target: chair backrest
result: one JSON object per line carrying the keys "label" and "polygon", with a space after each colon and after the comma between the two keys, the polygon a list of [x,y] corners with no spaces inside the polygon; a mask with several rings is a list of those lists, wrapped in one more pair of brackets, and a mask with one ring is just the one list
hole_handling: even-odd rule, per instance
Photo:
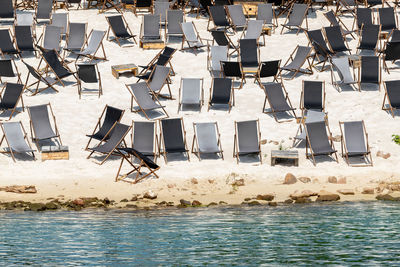
{"label": "chair backrest", "polygon": [[205,122],[203,123],[194,123],[198,145],[200,152],[207,153],[207,152],[214,153],[220,150],[219,148],[218,141],[217,130],[217,126],[216,122]]}
{"label": "chair backrest", "polygon": [[146,38],[155,39],[159,39],[160,37],[160,16],[158,15],[152,15],[148,14],[143,16],[143,21],[142,26],[143,28],[142,37]]}
{"label": "chair backrest", "polygon": [[107,153],[109,153],[113,151],[123,140],[126,135],[130,129],[130,126],[117,122],[114,126],[112,130],[108,135],[108,140],[104,143],[101,144],[97,147],[100,148],[101,146],[101,151]]}
{"label": "chair backrest", "polygon": [[53,0],[38,0],[36,15],[36,19],[50,19],[51,12],[53,7]]}
{"label": "chair backrest", "polygon": [[197,43],[199,40],[197,35],[195,31],[193,22],[185,22],[181,24],[182,30],[186,40],[189,44],[189,45],[192,43]]}
{"label": "chair backrest", "polygon": [[13,68],[12,59],[0,59],[0,77],[16,77],[16,75],[14,72]]}
{"label": "chair backrest", "polygon": [[33,26],[34,22],[34,18],[33,13],[17,13],[16,16],[15,24],[19,26]]}
{"label": "chair backrest", "polygon": [[31,26],[25,25],[27,26],[17,26],[17,24],[14,28],[16,42],[17,46],[20,51],[34,51],[34,41],[33,39]]}
{"label": "chair backrest", "polygon": [[331,10],[325,13],[324,14],[327,19],[331,25],[332,26],[340,26],[340,25],[333,11]]}
{"label": "chair backrest", "polygon": [[60,60],[56,51],[54,50],[42,50],[42,54],[45,60],[52,70],[53,70],[57,77],[62,78],[71,75],[71,72],[66,68],[64,66]]}
{"label": "chair backrest", "polygon": [[151,90],[156,93],[160,91],[167,80],[170,73],[170,68],[165,66],[157,65],[156,66],[153,73],[151,77],[151,81],[148,84]]}
{"label": "chair backrest", "polygon": [[47,25],[45,28],[44,36],[43,47],[48,50],[50,50],[54,49],[57,51],[61,50],[60,49],[61,35],[62,28],[61,28],[57,26]]}
{"label": "chair backrest", "polygon": [[379,39],[380,25],[366,25],[362,27],[361,36],[361,41],[359,47],[360,49],[375,50]]}
{"label": "chair backrest", "polygon": [[238,27],[242,27],[246,25],[247,21],[243,11],[243,8],[241,4],[237,4],[235,5],[228,5],[227,7],[229,14],[230,17],[234,26]]}
{"label": "chair backrest", "polygon": [[29,145],[27,143],[25,139],[25,134],[22,129],[22,125],[20,121],[16,122],[12,122],[2,123],[2,127],[5,135],[7,139],[7,142],[11,150],[20,153],[28,152],[32,152],[33,151]]}
{"label": "chair backrest", "polygon": [[329,48],[328,48],[325,40],[321,29],[316,29],[318,30],[311,30],[306,32],[308,37],[312,44],[313,44],[313,42],[317,43],[318,45],[324,49],[324,50],[329,51]]}
{"label": "chair backrest", "polygon": [[306,4],[302,4],[295,3],[292,7],[291,12],[289,15],[288,25],[294,25],[301,26],[305,17],[307,15],[306,13],[308,9],[308,5]]}
{"label": "chair backrest", "polygon": [[277,112],[282,111],[287,111],[291,109],[287,102],[286,98],[284,94],[283,88],[281,83],[269,83],[267,84],[263,84],[266,96],[267,97],[269,102],[272,109]]}
{"label": "chair backrest", "polygon": [[247,24],[247,27],[244,39],[257,39],[261,36],[263,29],[264,22],[261,20],[249,20]]}
{"label": "chair backrest", "polygon": [[68,13],[54,13],[53,15],[52,13],[51,25],[56,26],[61,28],[61,34],[65,34],[67,33],[68,25]]}
{"label": "chair backrest", "polygon": [[24,88],[24,84],[12,83],[7,83],[1,100],[1,104],[2,106],[10,109],[14,108],[17,104],[20,97],[22,93]]}
{"label": "chair backrest", "polygon": [[332,59],[332,63],[336,68],[341,79],[341,83],[348,84],[354,83],[355,82],[352,74],[351,74],[349,61],[347,57],[335,57],[333,58]]}
{"label": "chair backrest", "polygon": [[120,121],[120,120],[123,115],[123,110],[110,106],[106,106],[105,116],[103,121],[97,133],[95,134],[100,140],[104,138],[116,122]]}
{"label": "chair backrest", "polygon": [[181,26],[180,26],[183,21],[183,11],[181,10],[168,10],[167,13],[167,33],[170,34],[183,34]]}
{"label": "chair backrest", "polygon": [[222,73],[223,71],[224,77],[235,77],[242,78],[242,72],[240,64],[240,62],[230,61],[221,61]]}
{"label": "chair backrest", "polygon": [[221,61],[227,61],[228,57],[228,47],[226,46],[212,46],[210,47],[211,57],[211,69],[214,70],[221,70]]}
{"label": "chair backrest", "polygon": [[0,18],[5,18],[9,19],[10,18],[14,18],[14,9],[13,0],[3,0],[1,1],[0,10]]}
{"label": "chair backrest", "polygon": [[116,37],[126,37],[131,35],[129,34],[126,26],[123,20],[122,15],[116,15],[114,16],[110,16],[106,17]]}
{"label": "chair backrest", "polygon": [[226,11],[224,7],[225,6],[209,6],[208,9],[209,7],[210,14],[215,26],[218,27],[224,27],[229,26],[229,23],[227,17]]}
{"label": "chair backrest", "polygon": [[391,42],[400,42],[400,30],[396,29],[395,28],[392,32],[391,37]]}
{"label": "chair backrest", "polygon": [[136,0],[135,2],[135,6],[138,7],[146,8],[147,7],[151,7],[153,3],[153,0]]}
{"label": "chair backrest", "polygon": [[224,31],[218,30],[211,30],[211,34],[216,43],[220,46],[229,46],[229,42],[226,36]]}
{"label": "chair backrest", "polygon": [[361,29],[362,25],[369,25],[373,24],[372,21],[372,13],[371,9],[367,8],[357,8],[356,14],[357,22],[357,28],[360,29]]}
{"label": "chair backrest", "polygon": [[323,109],[323,94],[324,96],[323,89],[324,83],[321,81],[303,81],[303,107],[307,110],[315,110],[322,111]]}
{"label": "chair backrest", "polygon": [[26,66],[28,70],[30,75],[31,75],[35,78],[40,81],[43,81],[40,76],[36,69],[34,68],[30,65],[25,62],[23,62],[25,66]]}
{"label": "chair backrest", "polygon": [[261,62],[260,66],[260,70],[259,77],[262,78],[269,77],[273,77],[277,75],[279,70],[280,60],[272,60],[274,61],[269,61]]}
{"label": "chair backrest", "polygon": [[296,52],[296,53],[293,59],[289,64],[291,68],[291,69],[295,69],[297,70],[301,68],[301,67],[304,63],[310,53],[311,49],[310,47],[302,46],[298,46]]}
{"label": "chair backrest", "polygon": [[9,29],[0,29],[0,48],[3,53],[12,52],[16,51],[15,50],[10,33]]}
{"label": "chair backrest", "polygon": [[249,152],[247,153],[255,152],[259,152],[259,134],[258,121],[256,120],[252,120],[248,121],[244,121],[236,122],[237,132],[238,150],[239,154],[241,152]]}
{"label": "chair backrest", "polygon": [[181,103],[184,104],[199,104],[201,101],[202,96],[201,87],[202,80],[198,78],[182,78],[181,82],[182,82]]}
{"label": "chair backrest", "polygon": [[165,23],[166,19],[166,13],[169,8],[170,3],[168,1],[164,2],[159,1],[155,1],[154,4],[154,15],[160,16],[160,21],[163,23]]}
{"label": "chair backrest", "polygon": [[232,79],[230,78],[213,78],[213,82],[212,93],[211,103],[220,104],[226,104],[230,103],[231,96],[232,90]]}
{"label": "chair backrest", "polygon": [[140,108],[144,110],[149,110],[159,108],[160,106],[154,101],[149,93],[149,90],[146,83],[144,82],[138,82],[140,83],[136,83],[128,85],[127,86],[131,91],[135,98]]}
{"label": "chair backrest", "polygon": [[346,45],[345,45],[341,30],[340,26],[333,26],[329,27],[326,27],[324,28],[326,35],[328,41],[333,51],[342,51],[346,50]]}
{"label": "chair backrest", "polygon": [[177,152],[181,152],[186,151],[186,148],[183,136],[183,127],[182,122],[180,118],[175,118],[173,119],[163,119],[161,120],[163,139],[165,147],[165,151],[170,153]]}
{"label": "chair backrest", "polygon": [[67,46],[66,44],[67,49],[74,50],[81,50],[85,42],[86,36],[86,32],[87,24],[85,23],[70,23],[69,26],[69,31],[67,39]]}
{"label": "chair backrest", "polygon": [[97,30],[93,30],[91,34],[91,36],[87,46],[84,51],[85,51],[91,54],[95,54],[98,49],[102,43],[105,35],[106,33],[105,31]]}
{"label": "chair backrest", "polygon": [[387,61],[393,61],[399,59],[400,59],[400,42],[387,42],[386,44],[386,48],[384,52],[384,60]]}
{"label": "chair backrest", "polygon": [[380,83],[380,66],[379,62],[380,58],[377,56],[361,56],[361,83]]}
{"label": "chair backrest", "polygon": [[258,66],[258,49],[257,40],[255,39],[241,39],[240,42],[240,60],[242,64],[243,67],[250,66],[254,66],[254,65]]}
{"label": "chair backrest", "polygon": [[325,121],[317,121],[319,122],[305,123],[307,132],[308,142],[314,154],[329,154],[334,151],[333,150],[331,144],[330,144],[327,131]]}
{"label": "chair backrest", "polygon": [[256,20],[261,20],[265,23],[263,24],[272,24],[273,16],[273,8],[272,3],[261,3],[263,4],[258,4]]}
{"label": "chair backrest", "polygon": [[133,148],[145,155],[147,155],[154,152],[154,140],[155,126],[155,122],[135,121],[133,123],[133,140],[132,144]]}
{"label": "chair backrest", "polygon": [[392,80],[390,81],[385,81],[385,86],[389,101],[392,107],[400,108],[400,80]]}
{"label": "chair backrest", "polygon": [[56,136],[50,122],[48,110],[48,105],[50,104],[46,104],[42,105],[32,106],[28,107],[29,112],[31,121],[31,123],[35,136],[35,138],[39,140],[52,138]]}
{"label": "chair backrest", "polygon": [[80,80],[86,83],[97,83],[99,80],[97,76],[97,72],[96,65],[97,64],[87,63],[76,64],[77,68],[77,75]]}
{"label": "chair backrest", "polygon": [[383,31],[397,29],[396,17],[395,11],[393,7],[388,7],[384,8],[379,8],[378,11],[379,17],[379,21]]}
{"label": "chair backrest", "polygon": [[362,154],[366,154],[368,151],[366,142],[365,138],[366,134],[364,131],[364,126],[363,121],[351,121],[347,122],[343,122],[344,138],[344,139],[349,156],[357,154],[357,155]]}

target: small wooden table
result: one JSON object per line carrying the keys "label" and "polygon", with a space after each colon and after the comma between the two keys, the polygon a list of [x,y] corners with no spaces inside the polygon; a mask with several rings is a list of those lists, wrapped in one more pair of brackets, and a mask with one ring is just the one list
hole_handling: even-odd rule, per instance
{"label": "small wooden table", "polygon": [[349,61],[350,59],[350,63],[353,67],[354,68],[359,68],[361,65],[361,56],[357,55],[350,55],[351,56],[348,56]]}
{"label": "small wooden table", "polygon": [[267,26],[264,26],[263,29],[263,33],[269,36],[271,36],[272,32],[272,28]]}
{"label": "small wooden table", "polygon": [[298,166],[299,160],[298,151],[296,150],[271,150],[271,166],[275,166],[275,165],[277,162],[277,160],[293,160],[295,166]]}
{"label": "small wooden table", "polygon": [[125,64],[121,65],[117,65],[111,66],[112,74],[115,78],[119,79],[120,74],[124,73],[125,72],[130,72],[135,76],[137,75],[138,67],[134,64]]}
{"label": "small wooden table", "polygon": [[68,146],[43,146],[41,149],[41,157],[42,161],[49,160],[68,160],[69,158],[69,151]]}

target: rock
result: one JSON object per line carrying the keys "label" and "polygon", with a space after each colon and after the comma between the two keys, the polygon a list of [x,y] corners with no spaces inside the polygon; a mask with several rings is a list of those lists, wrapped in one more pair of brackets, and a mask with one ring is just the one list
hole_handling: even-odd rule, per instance
{"label": "rock", "polygon": [[337,194],[333,193],[323,190],[321,190],[318,194],[318,196],[316,200],[316,202],[334,201],[336,201],[340,200],[340,196]]}
{"label": "rock", "polygon": [[398,194],[380,194],[376,196],[377,201],[378,200],[391,201],[400,201],[400,195]]}
{"label": "rock", "polygon": [[211,185],[212,184],[216,181],[213,179],[208,179],[208,181]]}
{"label": "rock", "polygon": [[84,200],[83,200],[79,198],[74,200],[73,201],[72,203],[77,206],[84,206],[85,204]]}
{"label": "rock", "polygon": [[137,196],[133,196],[130,201],[137,201],[138,199],[138,197]]}
{"label": "rock", "polygon": [[270,194],[267,194],[263,195],[257,195],[256,199],[258,200],[271,201],[274,199],[274,195]]}
{"label": "rock", "polygon": [[213,202],[212,202],[208,204],[207,207],[219,205],[217,203]]}
{"label": "rock", "polygon": [[150,200],[155,199],[157,198],[157,194],[151,190],[149,190],[143,193],[143,198],[152,199]]}
{"label": "rock", "polygon": [[12,186],[8,186],[0,187],[0,191],[10,192],[15,193],[37,193],[37,191],[34,185],[10,185]]}
{"label": "rock", "polygon": [[390,153],[386,153],[382,151],[378,151],[376,155],[378,157],[380,157],[384,159],[388,159],[391,155]]}
{"label": "rock", "polygon": [[316,192],[314,192],[310,190],[304,190],[301,192],[296,191],[290,195],[290,198],[294,200],[298,199],[299,198],[307,198],[312,196],[316,196],[319,194]]}
{"label": "rock", "polygon": [[227,205],[228,203],[223,201],[219,201],[219,205]]}
{"label": "rock", "polygon": [[180,204],[186,206],[190,206],[191,204],[191,202],[183,199],[181,199],[180,202]]}
{"label": "rock", "polygon": [[297,178],[292,174],[291,173],[287,173],[284,179],[283,185],[284,184],[293,184],[297,182]]}
{"label": "rock", "polygon": [[174,202],[167,202],[167,206],[174,206]]}
{"label": "rock", "polygon": [[244,179],[242,178],[238,179],[234,179],[236,180],[230,185],[235,186],[244,186],[245,184]]}
{"label": "rock", "polygon": [[337,182],[337,178],[335,176],[332,176],[328,177],[328,183],[332,183],[336,184]]}
{"label": "rock", "polygon": [[361,193],[364,194],[374,194],[375,192],[374,188],[370,187],[365,187]]}
{"label": "rock", "polygon": [[297,180],[299,180],[304,183],[310,183],[311,182],[311,178],[307,177],[301,177]]}
{"label": "rock", "polygon": [[129,200],[125,198],[126,199],[123,199],[119,202],[129,202]]}
{"label": "rock", "polygon": [[29,210],[34,211],[42,211],[46,210],[46,205],[42,203],[30,203],[30,205],[28,207]]}
{"label": "rock", "polygon": [[246,201],[246,202],[251,200],[251,198],[245,198],[244,201]]}
{"label": "rock", "polygon": [[134,204],[126,204],[125,208],[137,208],[138,206]]}
{"label": "rock", "polygon": [[176,184],[168,184],[167,186],[168,188],[172,188],[176,187]]}
{"label": "rock", "polygon": [[292,204],[293,202],[293,200],[291,199],[287,199],[283,202],[286,204]]}
{"label": "rock", "polygon": [[155,204],[158,206],[162,206],[167,205],[167,202],[166,201],[162,201]]}
{"label": "rock", "polygon": [[312,181],[313,184],[318,184],[321,182],[316,178],[315,177]]}
{"label": "rock", "polygon": [[354,190],[350,189],[341,189],[337,190],[337,192],[343,195],[353,195],[355,194]]}
{"label": "rock", "polygon": [[268,201],[268,205],[271,206],[277,206],[278,205],[277,202],[270,201],[269,203]]}
{"label": "rock", "polygon": [[54,202],[49,202],[45,204],[45,208],[48,210],[55,210],[59,208],[59,205]]}
{"label": "rock", "polygon": [[261,205],[261,203],[255,200],[252,201],[247,203],[249,206],[254,206]]}
{"label": "rock", "polygon": [[177,208],[186,208],[189,206],[187,205],[179,204],[178,203]]}
{"label": "rock", "polygon": [[313,201],[309,198],[303,197],[305,198],[297,198],[294,203],[297,204],[301,204],[310,203]]}
{"label": "rock", "polygon": [[195,207],[201,206],[203,204],[199,201],[197,200],[193,200],[195,201],[192,201],[192,206]]}
{"label": "rock", "polygon": [[192,184],[198,184],[198,180],[196,178],[192,178],[191,181]]}
{"label": "rock", "polygon": [[103,203],[106,205],[112,204],[111,203],[111,202],[107,197],[103,199]]}
{"label": "rock", "polygon": [[267,140],[266,139],[262,139],[260,142],[261,145],[263,145],[267,144]]}
{"label": "rock", "polygon": [[337,181],[338,184],[346,184],[347,182],[347,181],[346,177],[340,177]]}

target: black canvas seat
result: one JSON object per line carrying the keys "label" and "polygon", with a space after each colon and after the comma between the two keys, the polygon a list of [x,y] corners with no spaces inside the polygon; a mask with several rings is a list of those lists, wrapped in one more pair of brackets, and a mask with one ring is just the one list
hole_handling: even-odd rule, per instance
{"label": "black canvas seat", "polygon": [[259,120],[251,120],[247,121],[235,121],[234,147],[233,154],[237,161],[238,164],[241,156],[250,155],[258,155],[260,163],[262,164],[262,160],[261,145],[260,143],[261,139]]}
{"label": "black canvas seat", "polygon": [[[400,80],[392,80],[388,81],[384,82],[385,93],[383,101],[382,108],[384,110],[390,110],[391,113],[393,118],[395,117],[395,111],[400,108]],[[388,107],[386,107],[386,100],[387,102]]]}
{"label": "black canvas seat", "polygon": [[[286,90],[283,85],[284,84],[278,83],[265,83],[261,85],[265,93],[265,98],[263,108],[263,112],[269,114],[267,113],[272,113],[274,117],[277,122],[283,122],[276,117],[276,113],[281,112],[287,113],[288,112],[292,112],[294,118],[298,118],[297,117],[294,111],[295,109],[292,105],[289,98]],[[266,112],[266,103],[268,102],[271,110]]]}
{"label": "black canvas seat", "polygon": [[109,28],[107,32],[107,38],[109,39],[109,35],[110,31],[112,31],[114,36],[114,38],[109,40],[115,40],[118,44],[120,46],[121,46],[120,39],[127,40],[132,39],[136,43],[135,37],[129,27],[123,15],[117,15],[113,16],[110,16],[106,17],[106,19],[109,25]]}
{"label": "black canvas seat", "polygon": [[211,106],[218,104],[219,105],[228,105],[229,111],[230,113],[231,108],[234,104],[234,93],[232,81],[230,78],[213,78],[212,83],[212,85],[210,89],[210,97],[208,109],[209,110]]}
{"label": "black canvas seat", "polygon": [[10,120],[15,112],[17,112],[16,108],[17,108],[18,103],[21,102],[22,109],[24,112],[24,104],[23,100],[22,95],[24,89],[24,85],[19,83],[6,83],[1,92],[0,93],[1,98],[0,99],[0,111],[4,112],[6,111],[10,111],[10,115],[8,119]]}
{"label": "black canvas seat", "polygon": [[189,151],[187,147],[186,138],[186,132],[184,127],[182,118],[172,118],[170,119],[164,119],[160,120],[161,138],[160,136],[161,142],[161,148],[160,152],[164,157],[165,162],[168,163],[167,156],[168,154],[181,153],[186,153],[187,160],[190,160]]}

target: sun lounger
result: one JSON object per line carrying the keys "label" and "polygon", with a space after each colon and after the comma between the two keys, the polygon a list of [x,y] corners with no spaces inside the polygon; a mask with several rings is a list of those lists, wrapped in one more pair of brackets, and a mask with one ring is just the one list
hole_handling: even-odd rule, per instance
{"label": "sun lounger", "polygon": [[[294,118],[297,118],[293,107],[289,98],[286,90],[283,85],[284,84],[278,83],[265,83],[260,85],[265,93],[265,98],[263,108],[263,113],[272,113],[274,118],[278,122],[284,122],[276,117],[276,113],[281,112],[287,113],[292,111]],[[266,111],[266,106],[267,100],[270,107],[270,111]]]}
{"label": "sun lounger", "polygon": [[50,20],[51,15],[53,7],[53,0],[38,0],[38,2],[36,6],[35,15],[35,19],[37,23],[39,19]]}
{"label": "sun lounger", "polygon": [[[206,46],[203,42],[202,38],[200,36],[193,22],[185,22],[181,24],[183,35],[182,41],[181,50],[188,49],[192,49],[197,50],[202,48]],[[185,42],[187,43],[188,47],[184,47]]]}
{"label": "sun lounger", "polygon": [[21,122],[20,121],[16,122],[0,123],[3,134],[3,137],[1,138],[0,147],[4,140],[7,144],[7,148],[2,153],[10,153],[12,158],[14,162],[16,162],[14,153],[18,153],[22,154],[31,153],[34,160],[36,159],[34,154],[35,150],[33,150],[29,141],[25,130]]}
{"label": "sun lounger", "polygon": [[167,43],[170,37],[183,37],[183,32],[180,24],[184,22],[184,15],[182,10],[168,10],[166,16],[167,22],[165,34],[165,39]]}
{"label": "sun lounger", "polygon": [[[83,93],[88,94],[98,94],[99,99],[102,94],[103,94],[102,89],[102,85],[100,73],[97,64],[89,63],[83,63],[79,64],[76,64],[77,73],[76,77],[77,79],[78,93],[80,100]],[[96,88],[85,88],[84,85],[87,84],[97,84]]]}
{"label": "sun lounger", "polygon": [[[365,127],[364,121],[349,121],[347,122],[339,122],[342,137],[341,142],[341,147],[342,155],[346,160],[347,164],[350,166],[373,166],[372,157],[368,141],[368,134]],[[356,164],[352,164],[350,159],[355,157],[360,157],[364,159],[364,165]]]}
{"label": "sun lounger", "polygon": [[242,39],[239,41],[240,45],[240,61],[243,69],[257,70],[259,66],[259,60],[260,54],[258,45],[256,39]]}
{"label": "sun lounger", "polygon": [[381,5],[383,9],[385,3],[387,6],[391,6],[386,2],[388,1],[382,0],[365,0],[365,2],[364,2],[366,7],[370,8],[377,5]]}
{"label": "sun lounger", "polygon": [[[103,41],[105,34],[106,36],[106,31],[94,30],[92,30],[88,37],[88,38],[85,43],[86,47],[81,51],[76,53],[77,55],[76,61],[82,56],[89,58],[91,63],[94,59],[104,60],[107,60],[105,50],[103,45]],[[97,53],[101,46],[103,55],[102,57],[96,56]]]}
{"label": "sun lounger", "polygon": [[233,157],[237,157],[236,158],[238,164],[240,160],[240,156],[256,154],[259,155],[260,164],[262,164],[262,160],[261,145],[260,143],[261,139],[259,120],[250,120],[248,121],[235,121],[234,147],[233,152]]}
{"label": "sun lounger", "polygon": [[0,52],[3,57],[6,55],[12,55],[20,53],[15,49],[13,39],[14,39],[9,29],[0,29],[0,41],[1,39],[0,46]]}
{"label": "sun lounger", "polygon": [[210,108],[210,107],[214,105],[228,105],[229,111],[230,112],[232,107],[235,103],[233,86],[232,79],[228,78],[213,78],[212,81],[212,85],[210,89],[210,97],[208,107],[208,112]]}
{"label": "sun lounger", "polygon": [[350,34],[353,39],[355,39],[355,37],[353,35],[353,31],[349,30],[347,27],[339,17],[335,15],[333,11],[331,10],[323,14],[326,17],[330,24],[330,26],[340,26],[341,28],[342,35],[345,37]]}
{"label": "sun lounger", "polygon": [[[347,85],[352,86],[356,83],[354,73],[352,75],[351,70],[352,69],[350,66],[349,61],[347,57],[333,57],[331,60],[331,79],[332,85],[334,85],[339,92],[340,90],[340,86],[343,85]],[[338,78],[334,73],[334,70],[336,70]]]}
{"label": "sun lounger", "polygon": [[[282,26],[281,34],[282,34],[284,29],[286,28],[290,30],[294,29],[292,28],[296,28],[298,29],[296,34],[298,34],[300,30],[308,30],[308,24],[307,15],[309,7],[308,4],[303,4],[293,3],[293,4],[290,9],[284,23]],[[301,27],[305,19],[306,24],[306,28]]]}
{"label": "sun lounger", "polygon": [[257,9],[257,13],[256,20],[262,20],[264,24],[272,27],[274,31],[278,26],[277,17],[276,19],[274,8],[272,3],[259,3]]}
{"label": "sun lounger", "polygon": [[[312,48],[304,46],[299,46],[299,44],[291,54],[288,59],[285,63],[280,72],[283,70],[291,72],[294,72],[291,78],[289,79],[293,79],[299,72],[305,74],[313,74],[312,67],[312,65],[309,60]],[[302,67],[307,60],[308,66],[306,69],[302,69]]]}
{"label": "sun lounger", "polygon": [[5,112],[5,111],[9,111],[11,112],[9,117],[8,120],[10,120],[15,112],[19,112],[16,109],[19,102],[21,101],[22,110],[24,111],[24,104],[22,96],[22,94],[24,90],[24,86],[23,84],[15,83],[11,83],[7,82],[4,86],[0,93],[0,111]]}
{"label": "sun lounger", "polygon": [[140,39],[141,47],[144,48],[162,48],[164,44],[165,43],[162,41],[160,32],[161,30],[160,20],[160,16],[154,15],[145,15],[144,14],[143,19],[141,26],[140,35]]}
{"label": "sun lounger", "polygon": [[186,133],[183,122],[183,118],[174,118],[170,119],[164,119],[160,120],[160,130],[161,128],[160,145],[161,145],[160,152],[164,157],[165,163],[168,163],[167,155],[174,153],[186,153],[187,159],[190,161],[189,151],[187,147],[186,138]]}
{"label": "sun lounger", "polygon": [[34,43],[34,39],[31,26],[19,26],[15,25],[14,27],[16,47],[20,53],[27,52],[33,52],[36,56],[36,51]]}
{"label": "sun lounger", "polygon": [[184,104],[185,105],[198,105],[199,107],[199,112],[201,112],[201,108],[204,102],[204,92],[203,88],[204,80],[199,78],[181,78],[180,88],[179,93],[179,97],[178,114]]}
{"label": "sun lounger", "polygon": [[357,50],[372,50],[375,54],[377,51],[377,47],[379,39],[380,33],[380,25],[367,25],[362,27],[361,31],[361,35],[359,43]]}
{"label": "sun lounger", "polygon": [[209,14],[209,20],[207,26],[207,30],[210,30],[210,23],[212,22],[214,25],[213,29],[223,28],[224,29],[230,27],[230,24],[227,17],[226,11],[224,7],[225,6],[208,6]]}
{"label": "sun lounger", "polygon": [[226,11],[228,15],[232,26],[235,31],[237,31],[245,28],[247,24],[247,20],[244,14],[242,5],[240,4],[237,4],[233,5],[227,5],[226,7]]}
{"label": "sun lounger", "polygon": [[55,26],[50,25],[46,25],[44,31],[44,33],[39,37],[39,41],[43,36],[43,40],[42,47],[47,50],[55,50],[60,53],[61,47],[61,34],[62,28]]}
{"label": "sun lounger", "polygon": [[[382,106],[382,110],[386,110],[384,111],[390,110],[391,113],[393,118],[395,117],[395,111],[400,108],[400,80],[392,80],[390,81],[385,81],[384,83],[385,93]],[[386,107],[386,99],[388,103],[388,107]]]}
{"label": "sun lounger", "polygon": [[361,84],[365,83],[372,84],[376,84],[378,85],[378,89],[380,90],[381,78],[380,57],[376,56],[361,56],[361,61],[360,70],[358,73],[358,81],[359,91],[361,91]]}
{"label": "sun lounger", "polygon": [[153,158],[153,161],[156,161],[158,153],[159,143],[158,137],[156,129],[156,122],[144,121],[132,121],[132,132],[133,130],[132,139],[132,148],[139,152],[144,156]]}
{"label": "sun lounger", "polygon": [[235,78],[240,79],[240,83],[239,87],[233,87],[239,89],[241,89],[243,86],[244,81],[245,83],[245,77],[243,72],[242,67],[240,62],[232,61],[221,61],[222,74],[224,74],[222,76],[226,78]]}
{"label": "sun lounger", "polygon": [[9,59],[0,59],[0,83],[1,83],[5,82],[1,79],[5,77],[8,78],[17,78],[17,83],[22,83],[21,77],[16,64],[14,60],[11,58]]}
{"label": "sun lounger", "polygon": [[333,26],[329,27],[324,27],[325,35],[331,51],[336,54],[339,53],[349,52],[351,55],[351,50],[349,49],[346,41],[341,32],[341,30],[340,26]]}
{"label": "sun lounger", "polygon": [[260,79],[264,78],[273,77],[273,82],[278,82],[279,70],[281,61],[279,60],[274,60],[272,61],[267,61],[261,62],[259,69],[256,76],[256,80],[260,85],[262,82],[262,80]]}
{"label": "sun lounger", "polygon": [[[113,39],[117,42],[120,47],[121,45],[120,39],[125,40],[133,39],[134,42],[137,43],[133,34],[130,28],[123,15],[116,15],[114,16],[110,16],[106,17],[107,23],[108,21],[109,27],[107,33],[107,39],[112,41]],[[110,30],[111,30],[114,36],[113,38],[109,38],[109,36]]]}
{"label": "sun lounger", "polygon": [[262,35],[263,37],[263,41],[261,44],[261,45],[265,45],[265,36],[263,33],[263,28],[264,24],[262,20],[249,20],[247,24],[246,25],[246,31],[243,32],[241,40],[242,39],[256,39],[258,44],[259,42],[260,44],[259,40]]}
{"label": "sun lounger", "polygon": [[378,11],[379,23],[381,26],[381,30],[384,31],[392,31],[393,29],[397,29],[398,21],[397,12],[396,14],[396,9],[392,7],[388,7],[386,8],[379,8]]}
{"label": "sun lounger", "polygon": [[219,130],[218,127],[217,122],[206,122],[202,123],[193,123],[194,131],[192,146],[192,153],[196,154],[201,162],[201,154],[220,154],[221,158],[224,159],[222,147],[221,143]]}
{"label": "sun lounger", "polygon": [[325,101],[326,97],[325,86],[325,81],[307,81],[303,80],[302,85],[302,90],[300,102],[300,108],[302,112],[302,118],[305,114],[308,110],[313,110],[317,111],[324,112],[325,108]]}
{"label": "sun lounger", "polygon": [[208,55],[207,59],[208,65],[208,69],[210,72],[212,77],[221,77],[222,75],[221,61],[227,61],[228,59],[228,47],[226,46],[208,46]]}
{"label": "sun lounger", "polygon": [[228,55],[231,55],[239,51],[238,47],[235,45],[234,45],[232,41],[226,33],[225,31],[219,30],[212,30],[210,31],[213,38],[213,44],[216,43],[220,46],[228,46],[229,49],[233,49],[233,51]]}
{"label": "sun lounger", "polygon": [[68,15],[70,14],[66,13],[54,13],[53,15],[52,13],[51,21],[50,25],[58,27],[62,28],[61,29],[61,35],[66,35],[68,31],[69,20]]}

